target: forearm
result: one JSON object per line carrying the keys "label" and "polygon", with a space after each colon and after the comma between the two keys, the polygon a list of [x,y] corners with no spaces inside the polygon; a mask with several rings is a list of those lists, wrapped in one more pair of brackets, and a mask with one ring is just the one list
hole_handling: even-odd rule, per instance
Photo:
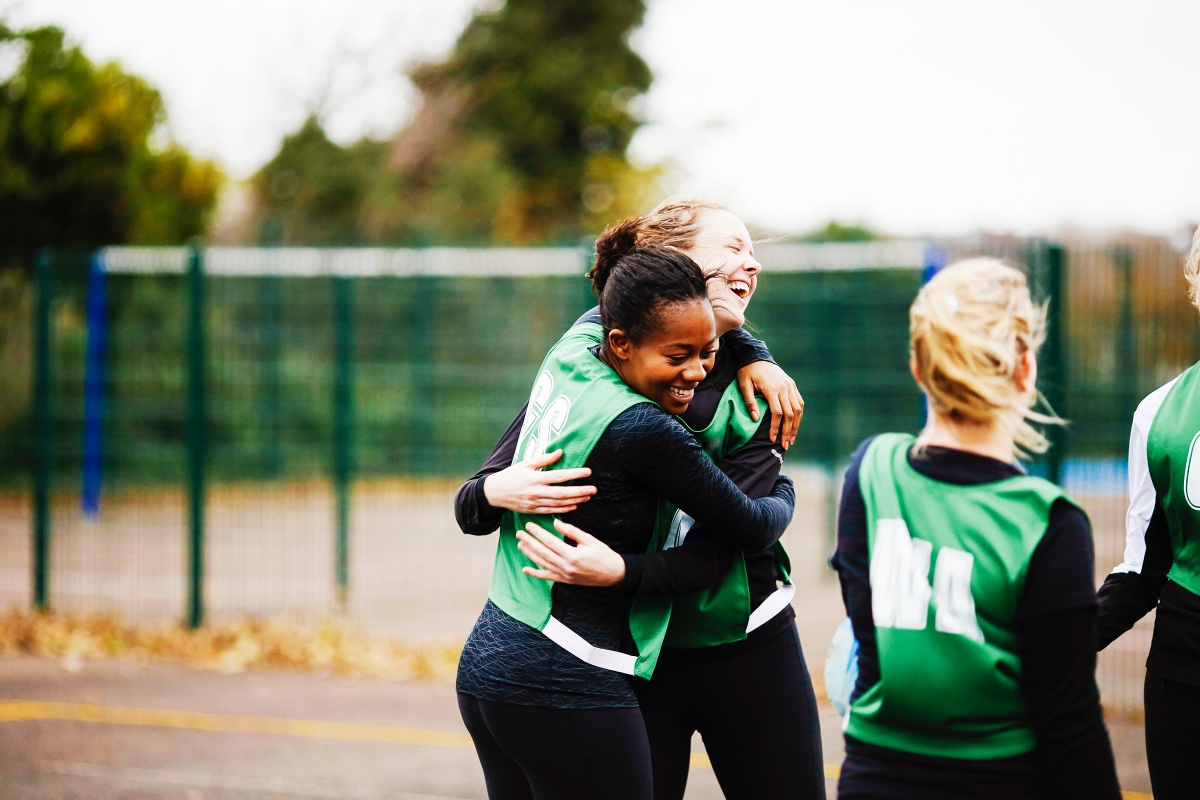
{"label": "forearm", "polygon": [[1119,800],[1120,794],[1111,746],[1103,720],[1098,688],[1095,681],[1096,651],[1096,611],[1092,608],[1076,608],[1028,617],[1018,620],[1018,635],[1027,699],[1037,743],[1037,754],[1057,798]]}
{"label": "forearm", "polygon": [[758,361],[767,361],[775,363],[765,343],[752,336],[750,333],[739,327],[729,331],[720,337],[721,348],[726,350],[735,365],[736,370]]}
{"label": "forearm", "polygon": [[701,532],[691,531],[683,545],[654,553],[625,555],[626,577],[620,585],[623,590],[637,596],[664,596],[705,590],[710,588],[722,578],[732,562],[735,551],[726,544]]}
{"label": "forearm", "polygon": [[460,486],[455,496],[455,516],[461,532],[471,535],[486,535],[498,529],[505,509],[493,507],[488,501],[485,492],[486,477],[511,465],[515,455],[519,434],[525,418],[526,405],[521,410],[497,443],[486,462],[477,473]]}
{"label": "forearm", "polygon": [[1134,573],[1111,573],[1105,580],[1097,592],[1100,605],[1098,619],[1097,646],[1101,651],[1127,631],[1157,605],[1164,581],[1155,577]]}
{"label": "forearm", "polygon": [[493,508],[488,502],[484,490],[485,475],[476,475],[459,487],[455,497],[455,516],[461,532],[471,535],[486,535],[498,530],[504,513],[504,509]]}

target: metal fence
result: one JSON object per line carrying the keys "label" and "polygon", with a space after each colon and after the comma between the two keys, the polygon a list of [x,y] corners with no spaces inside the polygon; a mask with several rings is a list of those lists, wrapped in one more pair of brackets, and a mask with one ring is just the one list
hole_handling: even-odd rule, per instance
{"label": "metal fence", "polygon": [[[64,610],[111,610],[143,622],[250,614],[310,622],[333,616],[376,633],[414,640],[463,639],[486,593],[493,545],[456,534],[450,502],[454,487],[476,469],[524,401],[532,373],[550,343],[593,302],[582,277],[589,253],[570,248],[489,250],[151,249],[110,248],[99,252],[0,253],[0,604],[45,605]],[[1053,456],[1032,468],[1065,483],[1093,516],[1100,576],[1121,560],[1125,495],[1124,460],[1132,411],[1140,398],[1200,357],[1200,325],[1184,296],[1180,255],[1158,239],[1099,245],[1011,240],[762,246],[765,269],[750,315],[754,331],[798,382],[807,402],[804,424],[786,469],[798,476],[800,507],[788,541],[812,587],[799,616],[810,652],[819,656],[842,609],[826,566],[839,468],[861,439],[884,430],[918,430],[925,407],[907,371],[907,308],[930,266],[970,252],[989,252],[1027,266],[1038,296],[1054,299],[1052,332],[1041,362],[1047,395],[1072,425],[1058,436]],[[1137,709],[1147,621],[1102,656],[1101,679],[1107,704]]]}

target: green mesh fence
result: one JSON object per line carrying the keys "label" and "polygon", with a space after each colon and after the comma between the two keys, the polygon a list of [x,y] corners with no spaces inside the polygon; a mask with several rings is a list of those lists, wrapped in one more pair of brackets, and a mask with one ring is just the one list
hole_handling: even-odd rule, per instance
{"label": "green mesh fence", "polygon": [[[188,250],[180,249],[0,254],[0,603],[27,606],[38,591],[54,609],[116,611],[133,620],[159,621],[199,611],[211,619],[247,614],[310,622],[332,616],[375,633],[415,640],[463,639],[486,593],[494,544],[459,535],[452,516],[452,490],[478,467],[524,401],[534,370],[551,343],[593,302],[584,279],[584,250],[328,250],[215,248],[202,252],[203,487],[189,484],[189,401],[196,400],[190,366]],[[760,257],[766,267],[749,316],[754,330],[799,384],[807,402],[804,424],[786,469],[797,477],[800,502],[788,545],[808,582],[800,628],[817,658],[843,611],[826,567],[839,469],[861,439],[884,430],[919,430],[925,406],[907,370],[907,308],[921,283],[926,247],[918,241],[863,245],[765,245]],[[1049,244],[1007,240],[944,243],[950,257],[985,251],[1028,266],[1039,297],[1059,296],[1060,353],[1043,353],[1043,374],[1069,426],[1061,437],[1058,464],[1033,464],[1034,471],[1053,471],[1083,503],[1095,524],[1099,577],[1121,561],[1125,491],[1124,460],[1132,411],[1141,397],[1200,358],[1200,323],[1184,296],[1180,254],[1158,240],[1060,247],[1062,275],[1057,286],[1046,271]],[[1149,620],[1103,654],[1100,673],[1107,703],[1136,709]],[[189,545],[198,540],[204,571],[193,573]],[[196,499],[203,504],[203,530],[192,531]]]}

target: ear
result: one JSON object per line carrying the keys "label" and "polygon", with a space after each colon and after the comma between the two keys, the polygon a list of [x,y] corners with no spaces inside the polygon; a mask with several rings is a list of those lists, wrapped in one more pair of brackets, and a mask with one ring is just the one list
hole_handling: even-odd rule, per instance
{"label": "ear", "polygon": [[1022,394],[1032,393],[1036,383],[1037,375],[1037,365],[1036,358],[1032,350],[1026,350],[1022,355],[1021,359],[1016,368],[1014,375],[1014,380],[1018,391]]}
{"label": "ear", "polygon": [[924,386],[919,364],[915,353],[910,355],[909,368],[912,375],[919,386]]}
{"label": "ear", "polygon": [[609,331],[607,337],[607,342],[610,352],[621,361],[626,361],[630,359],[632,355],[633,343],[622,329],[614,328]]}

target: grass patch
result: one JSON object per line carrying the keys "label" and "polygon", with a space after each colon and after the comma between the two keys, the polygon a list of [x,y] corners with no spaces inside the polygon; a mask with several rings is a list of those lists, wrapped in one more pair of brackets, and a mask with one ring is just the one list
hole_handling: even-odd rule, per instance
{"label": "grass patch", "polygon": [[68,672],[79,671],[87,661],[110,659],[186,664],[232,674],[248,670],[283,670],[404,680],[453,681],[461,646],[435,645],[412,647],[400,643],[375,640],[348,631],[329,621],[312,629],[256,619],[240,619],[204,626],[194,631],[177,624],[151,626],[130,624],[113,614],[38,613],[12,610],[0,614],[0,656],[28,654],[54,659]]}

